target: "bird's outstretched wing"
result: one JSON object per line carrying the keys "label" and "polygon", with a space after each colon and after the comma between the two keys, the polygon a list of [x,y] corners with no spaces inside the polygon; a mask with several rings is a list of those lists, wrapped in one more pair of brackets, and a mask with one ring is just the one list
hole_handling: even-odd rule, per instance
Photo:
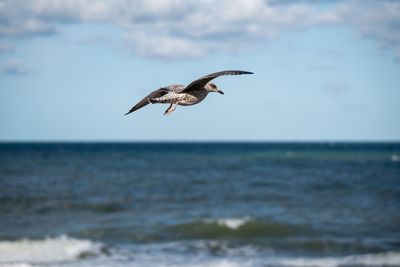
{"label": "bird's outstretched wing", "polygon": [[149,104],[149,99],[161,97],[169,92],[169,89],[167,88],[161,88],[155,91],[154,91],[145,97],[129,110],[125,115],[127,115]]}
{"label": "bird's outstretched wing", "polygon": [[237,70],[225,70],[227,71],[222,71],[213,73],[205,76],[194,81],[187,86],[182,91],[182,92],[186,92],[198,90],[204,87],[207,83],[216,78],[220,76],[227,75],[234,75],[249,74],[253,74],[252,72]]}

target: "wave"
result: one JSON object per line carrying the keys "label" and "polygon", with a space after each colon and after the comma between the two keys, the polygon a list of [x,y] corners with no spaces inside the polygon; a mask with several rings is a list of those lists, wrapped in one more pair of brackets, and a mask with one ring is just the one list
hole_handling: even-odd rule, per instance
{"label": "wave", "polygon": [[[255,267],[267,266],[286,267],[300,267],[304,266],[321,267],[354,266],[400,266],[400,252],[392,251],[381,253],[358,255],[352,255],[340,257],[301,257],[277,255],[274,250],[261,248],[250,245],[231,244],[227,241],[195,241],[191,240],[145,244],[118,244],[108,248],[107,253],[103,253],[103,245],[89,240],[60,236],[60,237],[35,240],[0,241],[0,267],[53,267],[57,266],[72,267],[87,267],[91,266],[106,267],[137,267],[141,266],[158,267],[162,266],[193,267],[207,266],[218,267],[236,267],[240,266]],[[231,231],[238,231],[253,221],[249,220]],[[223,224],[219,226],[231,229]],[[210,250],[209,246],[218,248]],[[218,220],[212,220],[215,225]],[[223,222],[230,221],[224,218]]]}
{"label": "wave", "polygon": [[102,246],[100,243],[96,243],[89,240],[77,239],[64,236],[59,236],[61,237],[49,238],[41,240],[30,240],[26,239],[14,241],[0,241],[0,266],[29,266],[29,263],[35,263],[58,262],[69,261],[88,256],[89,255],[95,255],[101,253]]}
{"label": "wave", "polygon": [[310,232],[310,229],[305,229],[304,227],[274,222],[267,222],[247,217],[242,218],[232,218],[210,219],[206,219],[198,221],[180,224],[173,226],[169,229],[176,237],[186,239],[248,239],[262,237],[280,237],[291,236],[306,232]]}
{"label": "wave", "polygon": [[311,267],[326,267],[349,266],[400,266],[400,252],[385,252],[383,253],[370,254],[360,255],[353,255],[342,257],[334,257],[314,258],[310,258],[284,259],[277,262],[279,265],[286,266],[300,267],[304,266]]}
{"label": "wave", "polygon": [[208,219],[202,220],[206,223],[211,223],[211,224],[215,223],[221,226],[224,226],[229,228],[233,230],[235,230],[249,222],[252,219],[249,217],[245,217],[243,218],[234,218],[216,219]]}

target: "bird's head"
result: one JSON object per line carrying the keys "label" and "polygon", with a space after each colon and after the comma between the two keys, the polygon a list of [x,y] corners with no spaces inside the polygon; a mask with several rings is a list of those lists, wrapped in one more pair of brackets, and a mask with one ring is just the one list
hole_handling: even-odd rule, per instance
{"label": "bird's head", "polygon": [[208,83],[206,86],[206,90],[209,92],[218,92],[216,93],[224,94],[224,92],[217,87],[214,83]]}

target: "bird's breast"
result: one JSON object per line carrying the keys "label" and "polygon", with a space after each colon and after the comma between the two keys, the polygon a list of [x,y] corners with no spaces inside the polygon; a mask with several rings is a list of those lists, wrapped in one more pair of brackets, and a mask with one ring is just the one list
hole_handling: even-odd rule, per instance
{"label": "bird's breast", "polygon": [[207,96],[208,92],[206,91],[192,91],[194,92],[182,93],[182,100],[179,101],[179,105],[185,106],[192,105],[196,104],[200,102]]}

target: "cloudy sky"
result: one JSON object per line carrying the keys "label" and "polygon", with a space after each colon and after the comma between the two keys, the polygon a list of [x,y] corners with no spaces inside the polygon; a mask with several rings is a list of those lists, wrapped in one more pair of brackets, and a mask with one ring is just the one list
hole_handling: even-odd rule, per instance
{"label": "cloudy sky", "polygon": [[[112,0],[0,0],[0,140],[102,140],[117,141],[136,140],[179,141],[202,140],[330,141],[400,140],[400,1],[348,1],[204,0]],[[211,94],[199,105],[178,108],[171,116],[163,116],[166,105],[150,105],[128,116],[122,116],[134,104],[149,92],[165,85],[176,83],[186,84],[203,75],[225,69],[240,69],[254,72],[254,75],[220,77],[214,81],[226,95]]]}

